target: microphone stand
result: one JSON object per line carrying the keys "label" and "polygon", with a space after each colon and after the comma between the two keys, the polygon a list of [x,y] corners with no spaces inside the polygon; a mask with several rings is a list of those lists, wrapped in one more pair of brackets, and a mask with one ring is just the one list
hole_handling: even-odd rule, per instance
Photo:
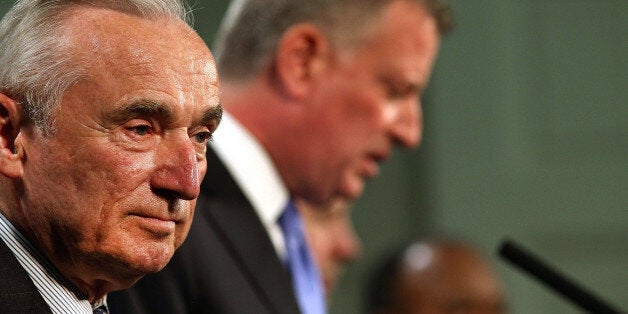
{"label": "microphone stand", "polygon": [[516,266],[527,272],[539,281],[574,303],[583,309],[591,313],[608,314],[619,314],[619,310],[608,304],[564,276],[510,240],[504,240],[498,251],[499,255]]}

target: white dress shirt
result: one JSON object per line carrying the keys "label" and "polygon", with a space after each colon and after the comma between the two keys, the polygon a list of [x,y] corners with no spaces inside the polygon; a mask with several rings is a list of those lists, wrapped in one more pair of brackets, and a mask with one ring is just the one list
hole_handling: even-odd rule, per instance
{"label": "white dress shirt", "polygon": [[278,220],[289,200],[289,193],[269,155],[261,145],[235,118],[224,112],[219,126],[213,136],[212,147],[253,207],[266,230],[280,259],[284,260],[286,253],[284,237]]}
{"label": "white dress shirt", "polygon": [[106,297],[100,300],[93,305],[87,300],[87,296],[81,292],[61,275],[57,270],[8,220],[0,211],[0,239],[4,241],[22,266],[26,271],[52,312],[56,314],[93,314],[93,309],[104,304],[106,307]]}

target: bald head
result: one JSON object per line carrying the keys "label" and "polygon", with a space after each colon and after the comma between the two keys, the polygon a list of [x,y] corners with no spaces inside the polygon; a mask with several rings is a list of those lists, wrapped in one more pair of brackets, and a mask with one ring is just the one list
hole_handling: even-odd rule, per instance
{"label": "bald head", "polygon": [[417,242],[408,247],[388,264],[379,281],[380,286],[375,290],[381,292],[374,298],[380,300],[372,307],[374,313],[504,313],[504,305],[503,296],[500,285],[490,265],[475,248],[462,243],[450,241],[440,242]]}

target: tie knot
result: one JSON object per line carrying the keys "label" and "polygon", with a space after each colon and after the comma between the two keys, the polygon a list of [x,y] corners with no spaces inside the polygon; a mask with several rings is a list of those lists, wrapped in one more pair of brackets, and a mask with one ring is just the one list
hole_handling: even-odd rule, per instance
{"label": "tie knot", "polygon": [[289,200],[282,214],[279,219],[279,223],[284,233],[287,238],[301,238],[303,234],[303,228],[300,216],[293,201]]}

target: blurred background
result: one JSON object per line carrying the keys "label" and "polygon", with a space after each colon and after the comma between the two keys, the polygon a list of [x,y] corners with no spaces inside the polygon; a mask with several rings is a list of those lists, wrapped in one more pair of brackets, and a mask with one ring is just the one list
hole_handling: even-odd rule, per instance
{"label": "blurred background", "polygon": [[[505,238],[519,242],[570,277],[624,310],[628,307],[628,0],[450,0],[456,19],[456,29],[443,40],[431,83],[424,98],[424,142],[418,150],[410,152],[397,151],[383,167],[381,176],[368,184],[364,196],[354,205],[353,222],[363,242],[361,260],[351,265],[336,290],[331,305],[331,314],[363,313],[368,276],[384,255],[401,244],[425,234],[446,233],[473,241],[492,258],[505,285],[511,313],[577,313],[581,311],[498,258],[495,252]],[[229,0],[196,0],[193,4],[196,29],[210,46]],[[1,0],[0,13],[4,14],[11,1]]]}
{"label": "blurred background", "polygon": [[[412,239],[429,233],[446,233],[473,241],[492,259],[505,286],[511,313],[582,313],[580,310],[497,257],[496,250],[506,237],[518,242],[601,297],[626,310],[628,304],[628,0],[450,0],[456,20],[456,29],[443,40],[431,83],[424,98],[424,142],[418,150],[410,152],[397,151],[382,169],[380,177],[369,183],[363,197],[354,205],[353,216],[356,231],[363,241],[362,257],[350,267],[332,296],[331,314],[364,313],[369,275],[389,252]],[[228,1],[198,0],[195,12],[197,30],[210,44]]]}

